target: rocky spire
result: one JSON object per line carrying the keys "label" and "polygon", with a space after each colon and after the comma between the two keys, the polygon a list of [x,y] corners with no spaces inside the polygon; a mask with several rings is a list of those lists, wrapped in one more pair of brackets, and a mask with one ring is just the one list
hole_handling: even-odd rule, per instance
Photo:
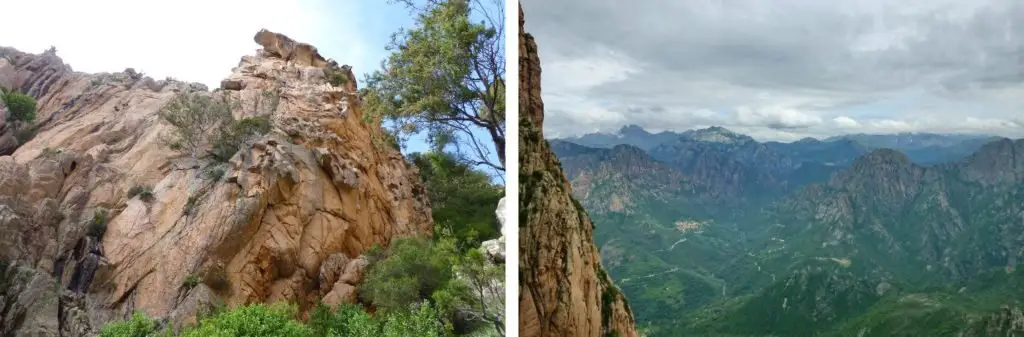
{"label": "rocky spire", "polygon": [[583,336],[613,336],[632,337],[637,336],[634,319],[624,296],[612,282],[602,267],[593,239],[593,226],[586,213],[571,196],[571,188],[555,156],[544,139],[542,129],[544,113],[540,85],[540,65],[535,42],[530,34],[525,33],[523,13],[520,5],[519,11],[520,29],[519,34],[520,94],[519,98],[520,190],[520,262],[519,335],[526,337]]}

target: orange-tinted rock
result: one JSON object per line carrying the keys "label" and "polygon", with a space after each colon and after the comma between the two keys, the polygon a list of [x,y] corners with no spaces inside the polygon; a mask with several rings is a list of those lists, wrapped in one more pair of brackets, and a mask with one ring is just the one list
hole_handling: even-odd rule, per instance
{"label": "orange-tinted rock", "polygon": [[592,224],[585,211],[576,207],[571,195],[571,188],[555,156],[544,139],[542,129],[544,113],[540,87],[540,64],[534,39],[523,28],[523,14],[520,6],[519,48],[520,52],[519,138],[520,176],[519,188],[520,228],[519,242],[520,246],[519,269],[520,273],[519,324],[519,336],[531,337],[578,336],[637,336],[634,319],[625,298],[604,271],[593,238]]}
{"label": "orange-tinted rock", "polygon": [[[0,60],[0,81],[18,77],[18,87],[37,98],[39,134],[9,156],[0,156],[0,205],[14,210],[13,217],[0,216],[0,257],[36,269],[42,274],[91,276],[58,280],[67,288],[82,288],[81,296],[88,296],[93,324],[123,318],[128,311],[142,311],[153,317],[167,317],[180,309],[183,283],[191,275],[201,275],[216,295],[230,306],[274,300],[296,301],[304,309],[335,288],[333,283],[317,282],[330,255],[358,256],[373,245],[388,245],[394,236],[429,235],[433,226],[428,202],[415,167],[408,166],[399,152],[387,146],[375,146],[371,137],[380,128],[363,122],[354,80],[339,88],[327,84],[322,74],[325,67],[351,74],[351,70],[321,57],[312,46],[292,41],[283,35],[262,31],[256,37],[265,47],[259,55],[244,57],[228,78],[232,90],[202,94],[230,96],[241,103],[235,118],[267,113],[273,122],[273,132],[244,147],[225,165],[204,161],[198,170],[187,156],[170,149],[163,140],[170,127],[155,115],[180,90],[205,90],[205,85],[155,80],[132,73],[88,74],[73,72],[55,54],[33,55],[18,52],[14,66]],[[97,240],[96,259],[68,259],[81,246],[99,209],[108,209],[105,233]],[[152,188],[151,201],[126,195],[136,185]],[[218,164],[226,173],[214,182],[199,171]],[[341,278],[347,270],[326,273]],[[15,327],[13,331],[31,331],[31,327]],[[279,97],[276,106],[267,97]],[[9,49],[0,49],[0,53],[15,54]]]}

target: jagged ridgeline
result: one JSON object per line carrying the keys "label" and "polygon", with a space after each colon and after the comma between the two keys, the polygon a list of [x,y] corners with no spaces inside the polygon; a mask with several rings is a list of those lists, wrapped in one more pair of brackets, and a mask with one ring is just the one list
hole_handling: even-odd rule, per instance
{"label": "jagged ridgeline", "polygon": [[[824,140],[807,139],[791,143],[761,143],[721,128],[654,134],[632,127],[619,132],[626,137],[587,136],[551,142],[572,184],[573,192],[593,217],[602,261],[632,303],[640,329],[653,336],[1012,336],[1024,333],[1024,298],[1018,290],[1024,279],[1018,268],[1024,249],[1024,141],[1000,138],[932,135],[847,135]],[[925,144],[903,142],[912,138]]]}
{"label": "jagged ridgeline", "polygon": [[569,184],[557,159],[544,139],[542,130],[544,113],[540,87],[540,63],[534,38],[525,32],[521,5],[519,9],[520,97],[519,132],[520,170],[519,174],[520,208],[520,262],[519,335],[528,337],[581,336],[637,336],[631,311],[625,298],[605,272],[593,241],[593,228],[586,212],[572,196]]}
{"label": "jagged ridgeline", "polygon": [[[365,122],[352,70],[320,55],[315,47],[263,29],[253,39],[262,47],[256,55],[244,56],[217,90],[209,91],[203,84],[154,79],[129,69],[119,73],[87,74],[73,71],[52,49],[38,55],[0,47],[0,85],[6,88],[0,103],[0,209],[0,336],[93,336],[108,323],[132,319],[130,323],[105,332],[104,336],[135,336],[124,331],[179,330],[213,316],[211,325],[231,323],[231,317],[271,317],[288,336],[302,336],[311,331],[293,318],[323,322],[374,320],[364,310],[346,305],[386,300],[376,288],[366,286],[366,279],[388,280],[383,273],[397,264],[389,256],[430,256],[408,263],[430,266],[454,279],[448,254],[424,254],[414,249],[457,254],[455,244],[431,239],[434,227],[430,200],[417,168],[384,138],[378,124]],[[494,278],[485,254],[467,254],[478,258],[465,263],[467,283]],[[438,312],[427,305],[388,319],[397,322],[438,322]],[[476,306],[455,308],[460,312],[479,318]],[[343,307],[343,314],[318,309],[321,302],[331,308]],[[27,102],[31,99],[34,116],[23,115]],[[246,304],[285,302],[288,306]],[[188,335],[203,336],[214,330],[202,330]],[[389,298],[392,302],[404,305],[406,298]]]}

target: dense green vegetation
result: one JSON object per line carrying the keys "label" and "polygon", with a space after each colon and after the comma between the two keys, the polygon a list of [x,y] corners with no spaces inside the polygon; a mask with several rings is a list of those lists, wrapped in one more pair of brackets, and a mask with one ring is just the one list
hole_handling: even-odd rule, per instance
{"label": "dense green vegetation", "polygon": [[499,237],[499,225],[494,215],[494,210],[504,193],[502,186],[493,183],[487,174],[473,169],[469,164],[460,161],[454,156],[448,153],[428,152],[426,153],[414,153],[409,156],[411,161],[419,170],[426,187],[433,212],[433,216],[436,226],[443,232],[449,232],[456,237],[458,246],[463,250],[479,247],[481,242]]}
{"label": "dense green vegetation", "polygon": [[[283,337],[325,337],[330,336],[365,337],[395,337],[414,336],[435,337],[446,336],[449,331],[440,325],[437,311],[428,303],[421,303],[405,311],[382,315],[371,315],[358,306],[352,305],[342,305],[338,308],[332,309],[322,305],[315,309],[307,324],[296,320],[296,308],[281,304],[274,305],[256,304],[244,306],[228,311],[222,311],[204,319],[197,326],[187,328],[178,335],[185,337],[264,337],[268,336]],[[161,329],[158,321],[151,319],[137,312],[130,320],[107,325],[100,332],[100,337],[169,337],[175,335],[171,329]]]}
{"label": "dense green vegetation", "polygon": [[[446,150],[453,144],[461,159],[471,159],[473,163],[500,172],[504,172],[505,122],[504,101],[505,97],[504,4],[499,1],[444,0],[438,1],[392,0],[406,6],[415,13],[416,27],[395,33],[387,49],[393,52],[385,61],[381,69],[367,76],[363,95],[367,120],[383,120],[402,145],[411,135],[426,134],[435,151]],[[483,17],[482,22],[471,19],[473,15]]]}
{"label": "dense green vegetation", "polygon": [[[178,94],[157,113],[161,120],[173,126],[172,132],[166,136],[167,145],[172,149],[182,151],[188,154],[195,160],[208,157],[220,162],[226,162],[239,151],[244,144],[268,133],[272,127],[269,117],[265,115],[235,119],[232,112],[241,106],[238,102],[225,95],[213,97],[204,93],[187,91]],[[269,100],[263,95],[264,100]]]}
{"label": "dense green vegetation", "polygon": [[[1024,148],[1024,142],[1003,140],[988,144],[963,162],[924,167],[893,150],[877,150],[854,161],[831,176],[820,175],[817,169],[799,174],[811,185],[780,196],[765,195],[745,174],[766,168],[743,168],[742,160],[772,154],[737,151],[732,144],[694,144],[692,140],[685,144],[687,159],[666,170],[664,163],[641,154],[628,154],[623,148],[591,149],[564,144],[555,147],[575,189],[595,223],[595,240],[600,246],[604,265],[633,305],[639,326],[651,336],[1005,336],[1023,329],[1010,323],[1021,320],[1020,281],[1019,272],[1006,273],[1020,263],[1024,228],[1024,181],[1005,174],[1021,169],[1008,158]],[[786,162],[770,158],[748,163],[752,165]],[[716,188],[716,184],[740,182],[735,188]],[[716,198],[729,207],[708,206]],[[710,169],[687,170],[702,165]]]}
{"label": "dense green vegetation", "polygon": [[2,87],[0,87],[0,98],[2,98],[11,114],[11,117],[16,120],[28,123],[34,123],[36,116],[37,102],[33,97],[20,93],[16,91],[12,91]]}
{"label": "dense green vegetation", "polygon": [[6,121],[13,126],[12,131],[19,145],[24,144],[33,138],[38,131],[35,123],[37,106],[36,100],[31,96],[0,86],[0,101],[3,101],[10,112],[10,120]]}

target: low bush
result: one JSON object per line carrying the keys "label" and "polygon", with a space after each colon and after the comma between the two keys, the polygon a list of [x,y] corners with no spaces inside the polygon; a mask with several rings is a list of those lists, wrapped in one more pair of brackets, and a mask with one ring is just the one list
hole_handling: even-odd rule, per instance
{"label": "low bush", "polygon": [[199,276],[197,275],[188,275],[184,280],[182,286],[186,291],[190,290],[196,287],[201,281]]}
{"label": "low bush", "polygon": [[154,195],[152,189],[147,186],[136,185],[129,189],[127,196],[129,199],[133,198],[137,196],[143,201],[148,202],[152,201]]}
{"label": "low bush", "polygon": [[48,147],[47,147],[43,149],[42,149],[40,153],[37,157],[38,158],[54,158],[61,153],[62,153],[62,149],[56,149]]}
{"label": "low bush", "polygon": [[339,87],[343,85],[348,82],[348,77],[342,72],[338,70],[328,68],[324,70],[327,82],[334,86]]}
{"label": "low bush", "polygon": [[191,215],[197,205],[198,205],[199,197],[195,195],[192,195],[187,199],[186,203],[183,208],[183,215]]}
{"label": "low bush", "polygon": [[204,176],[209,180],[213,182],[217,182],[222,179],[226,172],[225,168],[221,166],[211,166],[206,168],[204,172]]}
{"label": "low bush", "polygon": [[18,142],[19,146],[26,143],[35,137],[38,132],[38,128],[33,124],[29,124],[15,130],[15,137]]}
{"label": "low bush", "polygon": [[99,208],[99,209],[94,210],[93,217],[88,229],[88,235],[92,236],[98,239],[102,238],[105,233],[109,219],[108,218],[108,213],[106,209]]}
{"label": "low bush", "polygon": [[278,305],[252,304],[214,315],[201,321],[198,326],[182,334],[185,337],[229,336],[238,337],[262,337],[267,336],[290,337],[308,337],[312,336],[310,329],[302,324],[295,320],[297,310],[294,306]]}
{"label": "low bush", "polygon": [[11,113],[11,117],[15,120],[31,123],[36,119],[37,102],[33,97],[13,91],[12,91],[2,95],[8,109]]}
{"label": "low bush", "polygon": [[434,242],[425,238],[401,238],[394,241],[385,254],[386,257],[370,266],[365,280],[360,285],[359,293],[381,310],[388,311],[401,311],[423,299],[432,298],[435,292],[445,288],[454,277],[452,270],[452,262],[457,253],[454,243],[449,240]]}
{"label": "low bush", "polygon": [[99,337],[168,337],[172,336],[171,332],[167,330],[162,333],[158,333],[158,324],[155,320],[151,319],[142,313],[137,312],[132,315],[131,320],[111,323],[103,327],[100,331]]}
{"label": "low bush", "polygon": [[213,148],[211,152],[214,159],[221,162],[227,162],[248,142],[252,141],[268,133],[272,127],[270,119],[265,116],[259,116],[255,117],[248,117],[233,121],[222,126],[213,141]]}
{"label": "low bush", "polygon": [[445,326],[440,319],[438,310],[427,301],[414,304],[403,310],[374,316],[370,315],[359,306],[350,304],[342,304],[336,312],[321,304],[310,314],[309,325],[314,336],[381,337],[417,336],[430,337],[450,336],[451,329]]}

